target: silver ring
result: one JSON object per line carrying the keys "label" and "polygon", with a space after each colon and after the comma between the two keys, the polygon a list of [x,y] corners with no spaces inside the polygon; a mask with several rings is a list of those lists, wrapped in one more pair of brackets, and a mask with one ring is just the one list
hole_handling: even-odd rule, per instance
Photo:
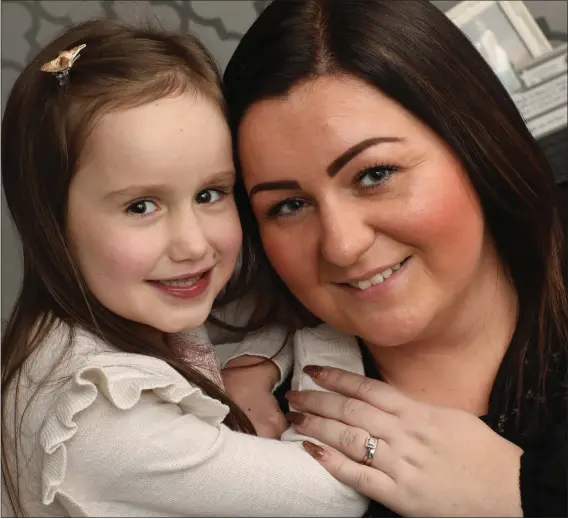
{"label": "silver ring", "polygon": [[373,436],[369,436],[366,440],[364,445],[366,449],[366,453],[361,463],[366,465],[370,465],[375,454],[378,442],[377,438]]}

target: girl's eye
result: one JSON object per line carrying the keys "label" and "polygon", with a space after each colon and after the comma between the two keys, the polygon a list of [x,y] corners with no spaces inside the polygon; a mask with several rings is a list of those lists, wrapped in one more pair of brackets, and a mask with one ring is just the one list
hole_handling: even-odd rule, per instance
{"label": "girl's eye", "polygon": [[290,216],[295,214],[299,212],[306,207],[306,201],[299,199],[289,199],[280,202],[275,205],[269,209],[268,214],[269,217],[275,217]]}
{"label": "girl's eye", "polygon": [[200,204],[209,204],[217,202],[221,200],[226,194],[226,193],[218,189],[205,189],[197,194],[196,198],[196,202]]}
{"label": "girl's eye", "polygon": [[392,174],[396,172],[396,168],[393,166],[374,166],[376,167],[367,168],[359,174],[356,180],[363,188],[371,188],[382,184],[388,181]]}
{"label": "girl's eye", "polygon": [[150,200],[138,200],[128,206],[127,211],[129,213],[138,215],[142,215],[144,216],[155,212],[159,210],[158,205],[154,202]]}

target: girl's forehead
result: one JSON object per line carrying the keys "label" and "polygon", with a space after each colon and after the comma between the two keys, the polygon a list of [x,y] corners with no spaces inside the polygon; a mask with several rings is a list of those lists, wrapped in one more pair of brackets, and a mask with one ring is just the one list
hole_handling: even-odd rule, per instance
{"label": "girl's forehead", "polygon": [[190,95],[185,95],[160,100],[137,107],[111,112],[99,120],[87,142],[84,158],[76,176],[78,181],[82,180],[96,190],[120,190],[131,184],[167,184],[173,177],[177,183],[183,181],[188,182],[209,172],[225,171],[232,168],[232,160],[230,134],[221,109],[213,102]]}

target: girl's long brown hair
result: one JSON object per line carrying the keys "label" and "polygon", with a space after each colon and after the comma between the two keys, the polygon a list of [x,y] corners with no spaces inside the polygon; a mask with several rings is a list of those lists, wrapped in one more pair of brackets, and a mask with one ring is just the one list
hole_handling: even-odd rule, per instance
{"label": "girl's long brown hair", "polygon": [[[219,75],[214,61],[201,43],[191,35],[175,34],[152,28],[135,28],[112,20],[96,20],[72,26],[49,44],[24,70],[12,88],[2,122],[2,181],[7,203],[21,239],[23,254],[23,280],[19,296],[4,331],[2,342],[2,423],[6,424],[6,388],[15,391],[13,430],[2,429],[2,475],[14,511],[19,515],[25,514],[19,495],[19,434],[25,410],[18,400],[18,381],[24,362],[42,343],[59,321],[69,325],[68,345],[72,343],[75,330],[80,327],[107,341],[124,352],[148,355],[165,361],[189,381],[231,408],[225,422],[230,428],[254,434],[254,428],[244,413],[211,381],[175,355],[164,342],[151,340],[142,326],[122,318],[103,307],[89,291],[68,250],[66,235],[66,212],[69,184],[76,169],[87,137],[100,116],[114,109],[138,106],[163,97],[189,91],[215,99],[224,111]],[[73,48],[81,44],[87,45],[73,66],[67,83],[61,88],[53,74],[40,71],[41,65],[55,58],[60,51]]]}

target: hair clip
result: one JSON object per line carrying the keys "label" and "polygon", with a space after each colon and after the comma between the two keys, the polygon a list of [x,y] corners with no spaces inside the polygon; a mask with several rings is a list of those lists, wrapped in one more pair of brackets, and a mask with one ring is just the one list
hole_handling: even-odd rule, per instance
{"label": "hair clip", "polygon": [[46,72],[53,73],[57,80],[58,80],[59,86],[65,85],[68,79],[70,69],[78,58],[80,53],[86,46],[84,43],[69,50],[64,50],[59,53],[58,57],[44,64],[40,70]]}

